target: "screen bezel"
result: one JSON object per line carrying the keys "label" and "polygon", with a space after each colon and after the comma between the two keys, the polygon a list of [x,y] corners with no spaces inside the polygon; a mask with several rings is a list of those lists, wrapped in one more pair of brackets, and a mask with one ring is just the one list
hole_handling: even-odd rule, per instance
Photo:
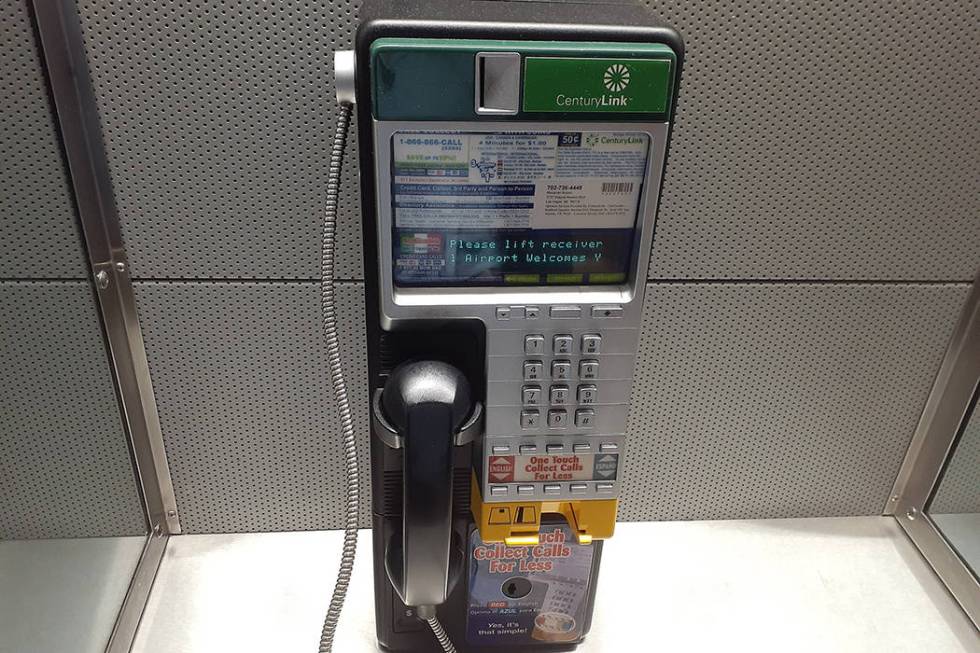
{"label": "screen bezel", "polygon": [[[375,190],[378,267],[382,306],[402,314],[396,307],[437,307],[489,305],[500,303],[567,303],[588,301],[597,302],[623,303],[631,301],[645,281],[661,185],[669,127],[667,122],[568,121],[564,122],[518,121],[374,121]],[[445,286],[403,287],[393,284],[393,217],[391,192],[392,162],[392,136],[398,132],[451,132],[484,133],[558,131],[583,131],[636,132],[645,133],[650,138],[647,160],[626,280],[622,284],[606,285],[501,286]],[[425,314],[438,315],[441,311],[425,310]]]}
{"label": "screen bezel", "polygon": [[[392,236],[392,252],[393,266],[391,271],[394,287],[399,290],[411,288],[443,288],[466,289],[487,287],[497,289],[538,288],[562,286],[569,287],[583,286],[596,287],[611,284],[593,283],[506,283],[502,281],[481,283],[477,282],[461,282],[457,280],[447,280],[442,277],[433,278],[431,282],[407,283],[396,278],[395,262],[397,257],[394,249],[397,229],[397,209],[394,202],[394,192],[391,190]],[[623,250],[623,256],[614,258],[616,269],[611,271],[622,275],[624,283],[628,277],[632,260],[633,243],[637,240],[641,219],[641,213],[647,170],[652,153],[653,138],[644,130],[618,130],[614,132],[592,129],[591,132],[642,135],[645,139],[643,154],[643,168],[639,176],[640,189],[632,206],[632,220],[629,226],[628,246]],[[562,123],[556,123],[551,130],[536,131],[524,130],[488,131],[484,129],[473,129],[466,131],[439,132],[431,129],[421,130],[400,130],[393,132],[389,140],[389,148],[394,152],[394,139],[398,136],[424,134],[493,135],[506,134],[553,135],[566,133],[558,128]],[[395,186],[394,156],[389,166],[389,186]],[[548,277],[545,272],[539,272],[539,279]],[[511,181],[516,184],[529,183],[525,181]],[[589,227],[579,228],[586,232]],[[427,227],[418,227],[420,231]]]}

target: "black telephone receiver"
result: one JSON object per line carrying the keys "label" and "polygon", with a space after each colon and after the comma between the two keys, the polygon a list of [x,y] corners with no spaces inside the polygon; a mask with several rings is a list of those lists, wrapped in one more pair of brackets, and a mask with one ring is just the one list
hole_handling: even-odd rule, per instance
{"label": "black telephone receiver", "polygon": [[377,431],[388,446],[402,449],[402,526],[391,535],[385,553],[385,568],[390,581],[404,604],[418,609],[420,616],[424,616],[446,600],[451,589],[451,581],[458,577],[462,567],[462,557],[452,545],[453,449],[475,438],[482,412],[481,405],[471,400],[470,385],[463,373],[454,366],[437,360],[403,363],[393,371],[382,389],[376,393],[373,411]]}

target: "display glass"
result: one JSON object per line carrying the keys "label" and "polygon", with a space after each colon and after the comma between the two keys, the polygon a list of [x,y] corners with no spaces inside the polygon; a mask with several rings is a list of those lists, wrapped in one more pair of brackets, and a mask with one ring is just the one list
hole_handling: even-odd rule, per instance
{"label": "display glass", "polygon": [[650,145],[646,132],[574,131],[481,133],[441,132],[396,132],[392,137],[391,191],[393,218],[393,278],[396,285],[404,287],[603,285],[620,284],[626,281],[637,227],[638,211]]}

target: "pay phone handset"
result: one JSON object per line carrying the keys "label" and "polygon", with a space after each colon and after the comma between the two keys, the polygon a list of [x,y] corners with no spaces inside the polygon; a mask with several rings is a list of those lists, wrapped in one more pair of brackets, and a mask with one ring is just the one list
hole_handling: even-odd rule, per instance
{"label": "pay phone handset", "polygon": [[669,28],[651,27],[644,11],[629,6],[476,1],[423,7],[439,20],[424,20],[421,5],[365,5],[356,42],[356,62],[337,70],[338,98],[357,95],[372,412],[372,481],[377,634],[386,650],[429,650],[434,645],[420,618],[429,622],[444,650],[492,650],[564,650],[582,640],[589,628],[602,540],[613,535],[647,268],[682,57],[681,39]]}

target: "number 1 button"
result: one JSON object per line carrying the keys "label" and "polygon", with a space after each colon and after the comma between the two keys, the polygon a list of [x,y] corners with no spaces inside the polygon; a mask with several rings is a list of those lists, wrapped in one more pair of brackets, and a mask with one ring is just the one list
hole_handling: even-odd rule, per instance
{"label": "number 1 button", "polygon": [[528,355],[538,355],[543,353],[544,347],[544,335],[526,335],[524,343],[524,352]]}

